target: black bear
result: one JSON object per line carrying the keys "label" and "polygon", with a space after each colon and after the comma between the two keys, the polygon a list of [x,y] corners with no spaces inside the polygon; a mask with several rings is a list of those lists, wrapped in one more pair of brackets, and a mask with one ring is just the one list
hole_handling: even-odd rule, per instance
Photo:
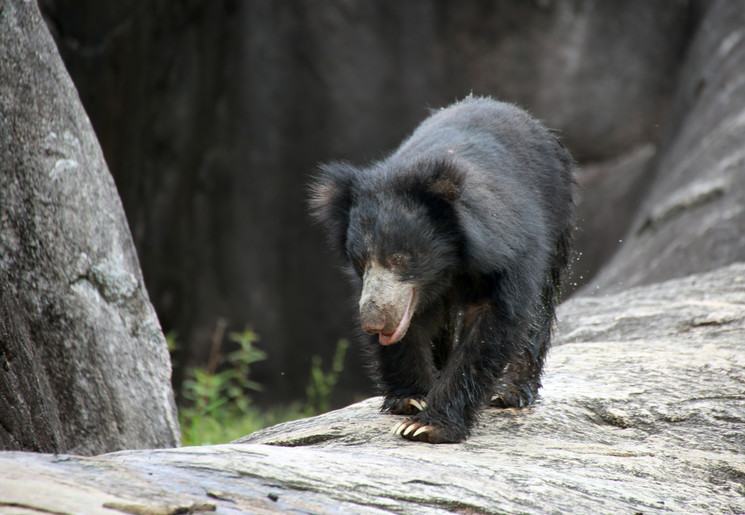
{"label": "black bear", "polygon": [[568,152],[552,133],[520,108],[488,98],[470,97],[431,114],[392,155],[363,169],[343,163],[324,164],[311,185],[311,211],[349,263],[352,277],[359,290],[359,314],[366,347],[373,359],[373,372],[385,396],[382,410],[411,417],[394,426],[394,432],[408,439],[437,443],[462,441],[468,437],[482,408],[489,403],[499,407],[525,407],[534,401],[549,344],[562,271],[567,265],[573,210],[572,189],[574,164]]}

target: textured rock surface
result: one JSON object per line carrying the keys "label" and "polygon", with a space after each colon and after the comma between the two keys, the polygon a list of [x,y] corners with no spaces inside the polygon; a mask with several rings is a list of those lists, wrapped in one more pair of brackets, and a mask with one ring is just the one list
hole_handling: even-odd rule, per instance
{"label": "textured rock surface", "polygon": [[[262,513],[284,512],[425,513],[724,513],[745,511],[745,270],[745,264],[737,264],[710,273],[634,289],[602,298],[574,298],[561,306],[558,345],[550,354],[541,403],[525,411],[487,409],[473,437],[463,444],[435,445],[409,442],[388,434],[398,417],[378,413],[380,397],[320,416],[279,425],[253,434],[233,444],[207,447],[123,452],[90,458],[0,452],[0,514],[23,507],[57,512],[111,513],[106,507],[129,513],[174,513],[179,510]],[[39,490],[54,494],[39,498]]]}
{"label": "textured rock surface", "polygon": [[745,10],[738,2],[719,1],[712,3],[689,49],[679,81],[670,120],[653,167],[655,178],[637,212],[620,250],[586,291],[614,292],[629,286],[645,284],[713,269],[732,262],[745,261],[745,135]]}
{"label": "textured rock surface", "polygon": [[643,199],[643,193],[653,178],[650,168],[650,162],[654,159],[656,148],[650,143],[635,148],[616,158],[583,166],[578,171],[575,195],[576,209],[576,227],[573,245],[575,252],[574,258],[565,287],[565,296],[590,281],[601,268],[621,247],[625,236]]}
{"label": "textured rock surface", "polygon": [[123,209],[94,133],[35,2],[2,2],[0,9],[0,239],[0,448],[93,454],[119,449],[177,445],[179,434],[170,382],[170,361],[163,334],[147,294]]}

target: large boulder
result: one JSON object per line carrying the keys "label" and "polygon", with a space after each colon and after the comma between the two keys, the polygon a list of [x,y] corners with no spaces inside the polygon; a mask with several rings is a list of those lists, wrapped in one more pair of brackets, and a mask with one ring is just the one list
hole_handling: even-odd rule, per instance
{"label": "large boulder", "polygon": [[146,290],[124,212],[94,132],[35,2],[3,2],[0,8],[0,232],[0,448],[92,454],[127,448],[174,446],[181,440],[170,381],[171,368],[166,343]]}
{"label": "large boulder", "polygon": [[127,451],[90,458],[10,452],[0,454],[0,514],[6,506],[53,512],[108,513],[111,508],[127,513],[177,513],[203,511],[262,513],[447,513],[739,513],[745,511],[745,411],[742,386],[745,382],[745,264],[737,264],[709,273],[628,290],[612,296],[573,298],[560,307],[557,345],[550,354],[540,403],[526,410],[486,410],[472,437],[464,443],[436,445],[407,441],[388,433],[399,417],[379,413],[381,398],[373,398],[337,411],[268,428],[227,445],[161,450]]}
{"label": "large boulder", "polygon": [[676,91],[672,113],[656,157],[651,165],[654,180],[646,192],[613,259],[584,291],[589,292],[614,292],[630,286],[650,283],[710,270],[737,261],[745,261],[745,119],[745,10],[737,2],[719,1],[712,4],[690,46]]}

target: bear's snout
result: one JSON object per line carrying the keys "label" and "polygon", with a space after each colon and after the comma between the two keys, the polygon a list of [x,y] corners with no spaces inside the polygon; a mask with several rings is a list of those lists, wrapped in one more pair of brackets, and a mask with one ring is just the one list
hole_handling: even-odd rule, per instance
{"label": "bear's snout", "polygon": [[373,262],[366,271],[363,278],[363,286],[359,304],[360,310],[360,321],[363,330],[370,334],[380,334],[380,344],[387,345],[397,342],[405,335],[414,312],[416,301],[416,293],[413,285],[400,280],[393,271]]}
{"label": "bear's snout", "polygon": [[360,320],[362,329],[369,334],[375,334],[385,332],[386,326],[386,318],[382,310],[377,305],[374,300],[368,300],[368,301],[360,305]]}

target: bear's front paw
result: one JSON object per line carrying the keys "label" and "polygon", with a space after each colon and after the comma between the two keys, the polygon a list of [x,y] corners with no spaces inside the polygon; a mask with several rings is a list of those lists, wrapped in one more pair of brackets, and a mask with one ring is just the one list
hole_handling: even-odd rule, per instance
{"label": "bear's front paw", "polygon": [[419,397],[419,398],[406,397],[404,398],[387,398],[384,403],[383,410],[398,415],[414,415],[424,410],[427,406],[424,398]]}
{"label": "bear's front paw", "polygon": [[399,435],[409,440],[426,442],[435,444],[438,443],[457,443],[466,439],[467,435],[458,433],[441,426],[412,420],[405,420],[396,424],[391,430],[391,434]]}
{"label": "bear's front paw", "polygon": [[441,439],[440,431],[434,426],[423,424],[422,423],[410,420],[404,420],[404,421],[397,423],[392,429],[391,433],[399,435],[410,440],[423,441],[431,443],[442,443],[446,441]]}

